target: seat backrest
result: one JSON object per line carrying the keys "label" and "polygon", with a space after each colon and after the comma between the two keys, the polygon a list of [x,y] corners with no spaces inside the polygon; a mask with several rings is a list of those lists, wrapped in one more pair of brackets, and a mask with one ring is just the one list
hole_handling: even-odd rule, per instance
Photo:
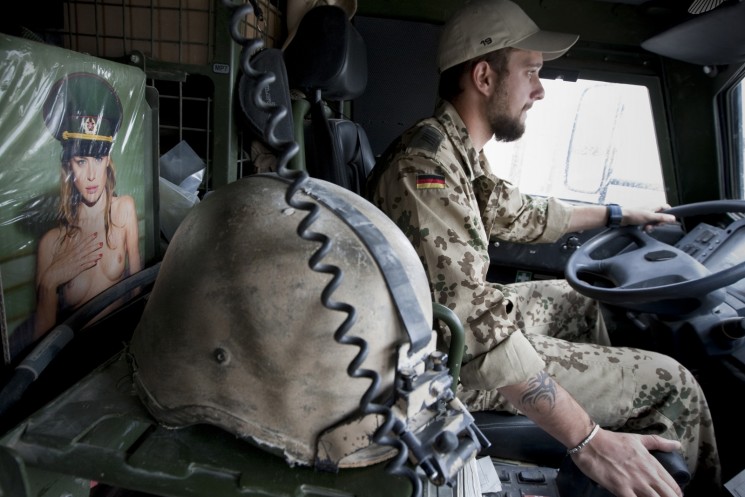
{"label": "seat backrest", "polygon": [[323,5],[312,8],[304,15],[292,40],[284,50],[284,57],[290,86],[295,92],[293,103],[296,130],[295,137],[302,150],[297,159],[304,162],[295,168],[305,168],[309,175],[335,183],[359,194],[363,193],[365,179],[372,168],[375,160],[366,135],[361,126],[348,118],[343,110],[352,100],[362,94],[367,84],[367,56],[364,41],[350,21],[346,12],[340,7],[333,5]]}

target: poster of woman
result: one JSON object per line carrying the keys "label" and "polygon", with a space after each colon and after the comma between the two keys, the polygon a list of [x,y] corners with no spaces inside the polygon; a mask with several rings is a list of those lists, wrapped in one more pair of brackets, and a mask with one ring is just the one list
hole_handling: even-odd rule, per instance
{"label": "poster of woman", "polygon": [[104,78],[88,73],[74,73],[65,76],[53,85],[43,108],[44,120],[50,131],[61,142],[59,225],[43,235],[38,245],[36,274],[37,306],[35,317],[33,340],[37,340],[57,323],[58,310],[77,308],[123,278],[139,271],[141,266],[136,208],[132,196],[116,194],[116,169],[111,154],[111,147],[121,122],[121,104],[115,91]]}
{"label": "poster of woman", "polygon": [[[31,41],[0,35],[0,206],[0,280],[2,284],[2,339],[4,364],[10,364],[86,302],[123,279],[141,270],[153,253],[152,228],[153,162],[149,110],[146,102],[144,74],[139,69]],[[108,313],[119,303],[115,303],[100,314]]]}

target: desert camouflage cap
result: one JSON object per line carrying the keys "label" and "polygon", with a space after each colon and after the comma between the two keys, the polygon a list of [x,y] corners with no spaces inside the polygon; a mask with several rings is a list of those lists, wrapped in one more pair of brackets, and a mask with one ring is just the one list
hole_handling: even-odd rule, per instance
{"label": "desert camouflage cap", "polygon": [[440,38],[437,64],[440,72],[461,63],[502,48],[511,47],[526,50],[542,52],[544,60],[552,60],[561,56],[577,41],[579,35],[541,30],[518,5],[508,0],[469,0],[464,3],[444,25]]}
{"label": "desert camouflage cap", "polygon": [[110,152],[112,143],[122,121],[122,108],[121,103],[113,87],[104,78],[91,73],[77,72],[66,75],[54,83],[43,106],[43,116],[45,124],[54,137],[62,142],[64,159],[74,156],[107,156]]}

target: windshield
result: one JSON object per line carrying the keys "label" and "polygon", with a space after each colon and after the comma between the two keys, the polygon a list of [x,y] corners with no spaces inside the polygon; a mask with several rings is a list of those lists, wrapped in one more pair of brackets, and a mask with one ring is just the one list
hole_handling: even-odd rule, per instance
{"label": "windshield", "polygon": [[666,203],[661,165],[648,90],[646,86],[586,80],[571,82],[543,79],[546,97],[534,105],[528,113],[526,133],[520,140],[510,143],[491,141],[483,148],[496,175],[519,185],[524,193],[558,197],[570,200],[599,203],[617,203],[630,207],[655,207]]}

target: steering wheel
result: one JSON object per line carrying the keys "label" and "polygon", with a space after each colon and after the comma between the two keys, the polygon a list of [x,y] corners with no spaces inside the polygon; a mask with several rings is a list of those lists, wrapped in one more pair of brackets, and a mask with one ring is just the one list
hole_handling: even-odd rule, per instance
{"label": "steering wheel", "polygon": [[[745,277],[745,261],[731,267],[727,267],[713,273],[686,252],[652,237],[639,226],[627,226],[619,228],[605,230],[578,248],[568,260],[565,276],[569,284],[580,293],[596,300],[633,309],[661,314],[683,314],[693,311],[708,301],[722,302],[724,296],[711,294]],[[745,212],[745,200],[720,200],[695,203],[675,207],[664,211],[680,218],[693,216],[739,212]]]}

